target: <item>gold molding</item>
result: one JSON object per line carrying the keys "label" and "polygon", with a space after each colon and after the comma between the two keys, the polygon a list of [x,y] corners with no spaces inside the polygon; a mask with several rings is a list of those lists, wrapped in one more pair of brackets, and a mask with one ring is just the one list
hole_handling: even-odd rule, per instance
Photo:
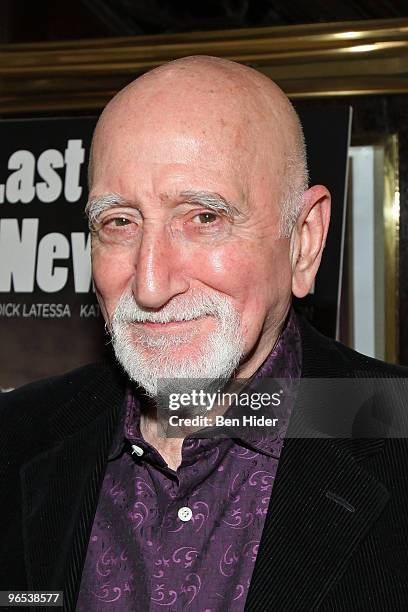
{"label": "gold molding", "polygon": [[399,344],[398,340],[399,330],[399,318],[398,314],[399,306],[399,221],[400,217],[399,202],[399,168],[398,135],[393,134],[386,137],[384,145],[384,204],[383,208],[384,218],[384,245],[385,267],[385,359],[390,362],[398,363],[399,355]]}
{"label": "gold molding", "polygon": [[0,115],[58,111],[97,111],[122,87],[138,75],[169,60],[190,55],[202,54],[223,57],[252,65],[278,82],[291,98],[297,98],[400,93],[408,93],[408,19],[365,21],[191,33],[44,43],[0,45]]}
{"label": "gold molding", "polygon": [[[361,133],[357,136],[353,136],[351,146],[369,146],[377,147],[383,151],[383,172],[380,180],[382,200],[382,209],[379,213],[378,221],[379,225],[373,228],[375,233],[382,232],[381,244],[383,244],[384,274],[383,284],[379,289],[384,295],[384,320],[378,322],[384,329],[384,358],[381,354],[377,357],[391,363],[399,363],[399,246],[400,224],[400,198],[399,175],[399,138],[397,133],[383,134]],[[349,194],[348,200],[352,205],[352,198]]]}

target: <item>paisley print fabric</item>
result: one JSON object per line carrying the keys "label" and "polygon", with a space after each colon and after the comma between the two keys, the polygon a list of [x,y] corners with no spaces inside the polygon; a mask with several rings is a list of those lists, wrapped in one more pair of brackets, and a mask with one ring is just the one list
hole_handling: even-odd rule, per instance
{"label": "paisley print fabric", "polygon": [[[140,405],[135,394],[129,391],[121,420],[110,453],[89,541],[76,612],[191,611],[207,612],[226,611],[243,611],[284,440],[283,434],[263,440],[244,441],[240,439],[188,437],[183,441],[181,466],[175,471],[169,468],[159,453],[142,438],[139,427]],[[277,344],[254,377],[299,378],[301,370],[301,345],[295,315],[292,310]],[[131,453],[131,444],[136,444],[144,452],[139,456]],[[289,406],[284,422],[285,428],[290,415]]]}

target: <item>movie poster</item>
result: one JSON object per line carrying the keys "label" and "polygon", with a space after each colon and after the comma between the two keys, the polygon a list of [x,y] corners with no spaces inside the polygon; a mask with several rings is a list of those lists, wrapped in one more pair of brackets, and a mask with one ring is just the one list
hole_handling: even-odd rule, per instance
{"label": "movie poster", "polygon": [[[87,199],[87,167],[91,140],[96,118],[67,118],[10,120],[0,121],[0,389],[6,391],[37,379],[62,373],[103,357],[108,341],[92,284],[90,258],[90,238],[84,211]],[[338,307],[343,240],[345,183],[350,114],[350,108],[341,107],[337,109],[300,110],[306,136],[312,182],[320,182],[331,188],[333,199],[333,220],[322,267],[315,285],[314,293],[305,300],[303,308],[316,326],[329,335],[335,336]]]}
{"label": "movie poster", "polygon": [[58,119],[0,121],[0,304],[0,386],[5,390],[42,377],[58,374],[94,360],[103,351],[104,335],[91,278],[90,253],[90,239],[84,212],[87,196],[87,166],[91,139],[95,122],[95,118],[66,118]]}

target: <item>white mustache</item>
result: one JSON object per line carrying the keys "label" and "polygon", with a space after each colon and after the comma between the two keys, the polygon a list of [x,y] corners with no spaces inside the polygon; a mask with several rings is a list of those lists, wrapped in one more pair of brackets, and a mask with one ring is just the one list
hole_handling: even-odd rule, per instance
{"label": "white mustache", "polygon": [[115,310],[112,320],[112,324],[117,323],[142,323],[146,322],[159,323],[166,323],[195,320],[210,315],[220,318],[230,310],[231,306],[227,298],[218,295],[201,292],[196,292],[189,296],[176,296],[167,304],[159,310],[154,311],[142,308],[138,306],[132,295],[124,295],[120,300]]}

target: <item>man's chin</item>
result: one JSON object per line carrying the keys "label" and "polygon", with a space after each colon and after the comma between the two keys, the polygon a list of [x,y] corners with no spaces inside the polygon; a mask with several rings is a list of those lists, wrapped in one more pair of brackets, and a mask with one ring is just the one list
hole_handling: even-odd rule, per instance
{"label": "man's chin", "polygon": [[172,333],[158,333],[155,328],[152,333],[141,330],[138,325],[125,325],[115,327],[112,336],[113,346],[117,359],[131,379],[146,390],[151,397],[157,396],[157,384],[159,380],[167,379],[178,387],[178,379],[207,379],[230,378],[242,355],[241,344],[235,331],[226,334],[219,330],[212,332],[208,329],[200,328],[198,334],[196,329],[190,327],[188,333]]}
{"label": "man's chin", "polygon": [[179,386],[178,380],[206,376],[205,365],[212,357],[206,354],[205,347],[201,341],[201,344],[185,342],[168,346],[153,346],[132,342],[126,345],[114,346],[117,359],[131,379],[145,389],[149,395],[153,396],[157,395],[157,381],[164,379],[168,380],[170,385]]}

